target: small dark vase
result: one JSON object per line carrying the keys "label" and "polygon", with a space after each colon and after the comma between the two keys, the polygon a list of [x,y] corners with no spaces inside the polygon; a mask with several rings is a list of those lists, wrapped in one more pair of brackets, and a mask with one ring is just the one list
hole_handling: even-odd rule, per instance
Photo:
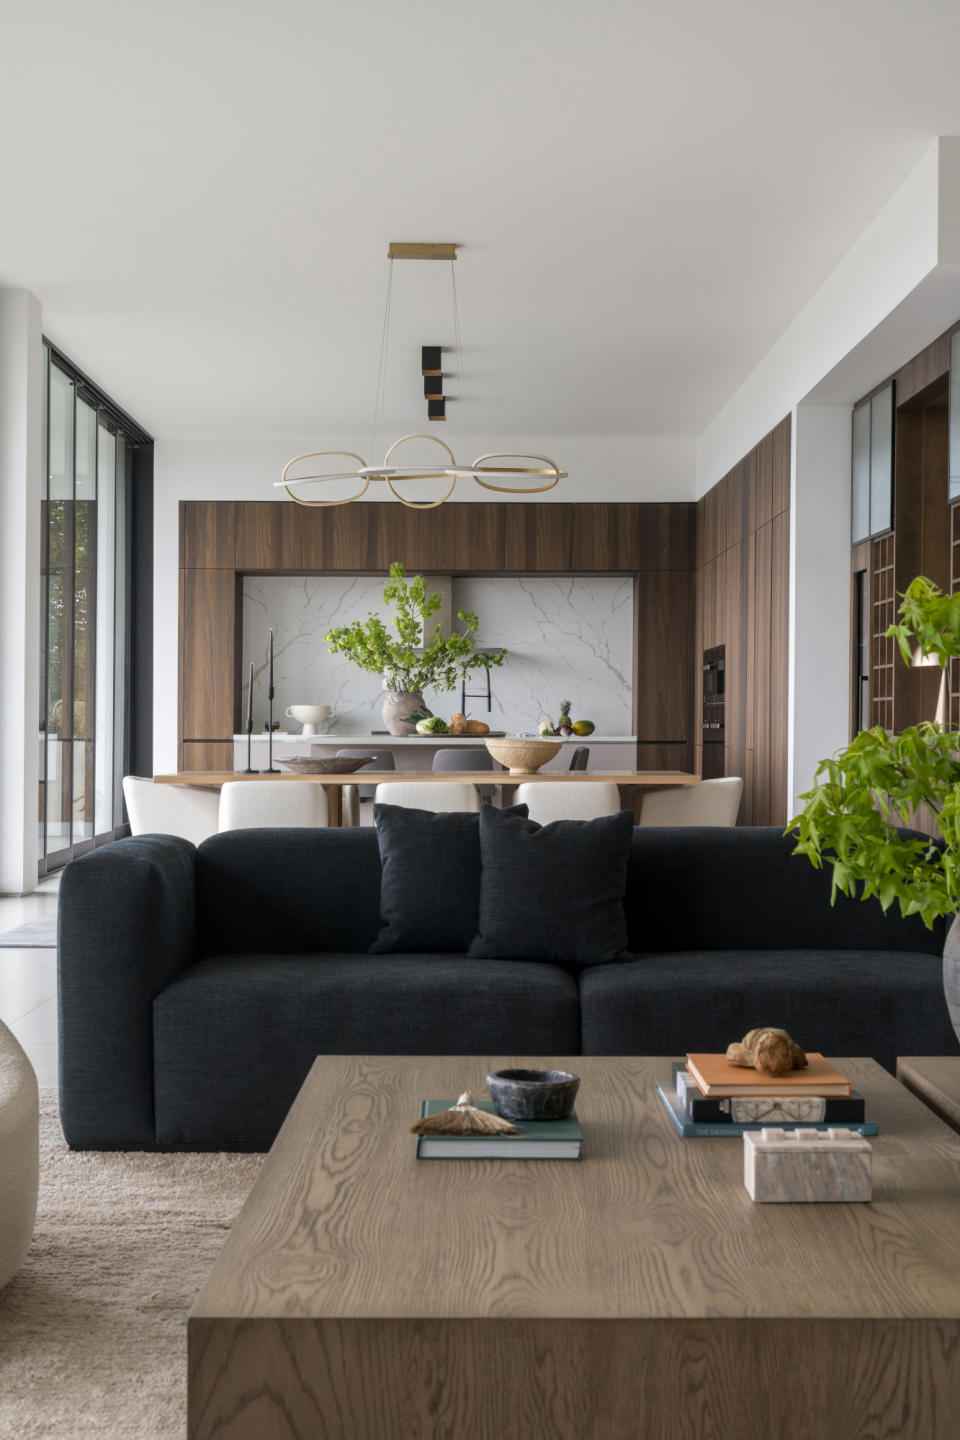
{"label": "small dark vase", "polygon": [[952,921],[947,931],[943,954],[943,987],[951,1023],[960,1041],[960,914]]}

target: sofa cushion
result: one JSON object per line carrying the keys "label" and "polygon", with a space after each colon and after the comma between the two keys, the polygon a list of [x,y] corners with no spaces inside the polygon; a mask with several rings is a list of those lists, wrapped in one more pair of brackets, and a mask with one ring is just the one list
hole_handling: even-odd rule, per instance
{"label": "sofa cushion", "polygon": [[885,914],[877,900],[862,901],[841,896],[830,906],[831,866],[816,870],[806,857],[793,855],[795,840],[774,827],[638,827],[632,837],[625,901],[630,951],[639,952],[784,949],[942,952],[945,925],[940,920],[928,931],[917,916],[904,921],[893,907]]}
{"label": "sofa cushion", "polygon": [[939,955],[876,951],[803,950],[706,951],[643,955],[627,963],[587,968],[579,976],[581,1007],[581,1049],[584,1054],[679,1056],[689,1051],[720,1051],[758,1024],[785,1027],[801,1046],[827,1055],[869,1055],[892,1071],[898,1054],[960,1054],[943,998]]}
{"label": "sofa cushion", "polygon": [[[511,961],[465,962],[463,955],[238,954],[210,957],[195,964],[155,998],[153,1010],[157,1142],[161,1145],[196,1149],[269,1148],[317,1053],[431,1054],[576,1054],[579,1046],[579,1011],[576,981],[558,966]],[[473,1074],[468,1064],[463,1084],[483,1085],[483,1072]]]}
{"label": "sofa cushion", "polygon": [[[384,925],[369,950],[373,953],[466,951],[478,929],[481,882],[480,817],[476,812],[435,812],[397,805],[375,804],[374,813],[381,865],[380,912]],[[529,809],[524,803],[502,812],[526,817]]]}
{"label": "sofa cushion", "polygon": [[380,864],[375,834],[368,828],[243,829],[213,836],[198,847],[195,859],[198,955],[229,953],[300,953],[366,951],[379,929]]}

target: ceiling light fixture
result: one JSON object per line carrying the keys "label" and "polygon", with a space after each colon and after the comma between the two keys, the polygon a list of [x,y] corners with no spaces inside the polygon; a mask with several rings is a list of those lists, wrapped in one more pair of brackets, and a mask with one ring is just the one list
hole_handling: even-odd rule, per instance
{"label": "ceiling light fixture", "polygon": [[[350,503],[364,495],[371,481],[383,482],[394,497],[409,508],[422,509],[436,508],[450,497],[458,479],[471,479],[485,489],[507,494],[536,494],[553,488],[566,474],[551,460],[540,455],[494,452],[481,455],[469,465],[459,465],[450,447],[434,435],[408,434],[391,444],[381,465],[368,465],[356,452],[336,451],[309,452],[290,459],[273,488],[283,488],[296,503],[310,507],[326,507]],[[462,352],[459,311],[454,268],[457,249],[455,244],[413,244],[392,242],[388,251],[389,266],[376,395],[371,433],[371,450],[375,447],[377,424],[383,395],[389,334],[394,260],[448,260],[450,267],[453,320],[457,363]],[[444,454],[435,467],[391,465],[391,458],[400,447],[413,440],[423,440],[438,446]],[[337,499],[307,499],[291,487],[355,480],[360,485],[356,492]],[[449,480],[449,486],[439,498],[425,501],[406,498],[397,487],[420,480]],[[355,467],[320,473],[292,473],[300,464],[326,458],[355,460]],[[463,409],[466,404],[458,370]],[[438,362],[440,347],[429,347],[436,351]]]}

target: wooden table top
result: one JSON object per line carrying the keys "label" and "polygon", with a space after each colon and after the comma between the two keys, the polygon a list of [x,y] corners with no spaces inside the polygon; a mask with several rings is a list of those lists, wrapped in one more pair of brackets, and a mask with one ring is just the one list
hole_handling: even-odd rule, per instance
{"label": "wooden table top", "polygon": [[897,1061],[897,1078],[956,1131],[960,1132],[960,1056],[924,1056],[920,1057],[899,1057]]}
{"label": "wooden table top", "polygon": [[[881,1127],[873,1145],[874,1199],[871,1204],[753,1205],[743,1185],[743,1148],[741,1139],[680,1139],[656,1095],[655,1083],[670,1076],[669,1058],[385,1057],[318,1057],[195,1305],[192,1317],[422,1318],[744,1318],[960,1319],[960,1138],[873,1060],[838,1059]],[[572,1161],[417,1161],[409,1129],[422,1098],[455,1098],[465,1087],[482,1096],[489,1068],[546,1064],[572,1069],[583,1078],[577,1107],[584,1131],[584,1159]]]}
{"label": "wooden table top", "polygon": [[399,782],[464,783],[479,785],[516,785],[522,783],[555,782],[574,784],[605,782],[623,786],[662,787],[700,784],[700,775],[677,771],[605,771],[537,773],[511,775],[506,771],[394,771],[372,770],[365,767],[348,774],[298,774],[283,772],[276,774],[196,771],[154,775],[154,783],[188,785],[204,788],[220,788],[224,783],[238,781],[252,782],[279,779],[335,786]]}

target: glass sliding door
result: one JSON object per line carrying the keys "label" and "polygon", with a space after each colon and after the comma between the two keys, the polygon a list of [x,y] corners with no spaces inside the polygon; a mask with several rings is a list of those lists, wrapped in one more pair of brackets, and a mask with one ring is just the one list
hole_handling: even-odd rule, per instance
{"label": "glass sliding door", "polygon": [[43,508],[43,539],[41,681],[41,755],[39,809],[41,873],[58,866],[100,842],[114,838],[124,822],[120,781],[129,766],[129,665],[131,444],[123,429],[78,377],[46,349],[45,451],[47,484]]}

